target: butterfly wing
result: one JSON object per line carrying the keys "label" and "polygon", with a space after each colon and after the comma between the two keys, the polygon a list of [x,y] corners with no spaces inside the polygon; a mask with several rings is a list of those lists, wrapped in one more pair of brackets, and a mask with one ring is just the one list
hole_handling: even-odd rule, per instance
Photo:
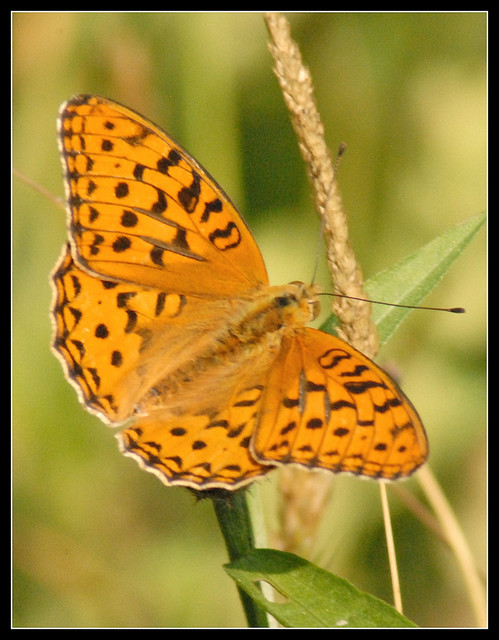
{"label": "butterfly wing", "polygon": [[133,111],[101,97],[82,95],[73,98],[61,107],[59,118],[59,140],[65,175],[70,221],[69,225],[74,259],[85,270],[108,279],[135,283],[163,290],[174,290],[180,293],[207,296],[230,297],[268,283],[265,265],[251,233],[223,190],[191,156],[158,127]]}
{"label": "butterfly wing", "polygon": [[263,475],[273,468],[267,464],[263,465],[256,461],[250,450],[250,440],[255,429],[263,387],[246,379],[242,371],[238,377],[238,383],[230,395],[217,409],[186,412],[176,416],[164,410],[152,411],[137,420],[134,425],[117,435],[122,452],[138,461],[141,467],[159,477],[165,484],[187,486],[200,490],[213,489],[236,489]]}
{"label": "butterfly wing", "polygon": [[242,292],[246,293],[268,283],[265,267],[257,245],[243,221],[224,192],[192,158],[164,132],[141,116],[111,101],[94,96],[77,96],[60,107],[59,139],[66,180],[70,241],[52,275],[53,289],[54,350],[61,360],[68,377],[86,406],[107,422],[119,422],[131,416],[146,393],[182,361],[193,359],[217,337],[217,329],[226,325],[232,299]]}
{"label": "butterfly wing", "polygon": [[[392,479],[408,476],[425,461],[428,451],[426,435],[416,411],[394,382],[374,363],[340,339],[308,327],[285,335],[276,360],[252,371],[246,367],[227,376],[231,381],[219,380],[221,388],[230,389],[228,397],[215,399],[212,411],[206,404],[200,411],[180,412],[178,416],[162,409],[151,411],[118,436],[122,451],[137,460],[143,468],[154,473],[169,485],[177,484],[200,489],[223,488],[233,490],[264,474],[276,465],[296,463],[314,469],[320,468],[335,472],[347,472],[375,478]],[[216,397],[214,390],[206,395]]]}
{"label": "butterfly wing", "polygon": [[[134,424],[118,436],[123,450],[167,483],[200,488],[236,488],[269,471],[274,465],[291,463],[382,478],[394,478],[411,474],[427,457],[427,440],[417,413],[393,381],[370,360],[337,338],[313,329],[301,328],[303,313],[284,312],[293,298],[285,287],[281,293],[266,294],[268,280],[262,257],[246,225],[220,187],[180,146],[152,123],[130,110],[97,96],[77,96],[61,107],[59,129],[70,216],[70,240],[53,274],[54,348],[83,403],[107,422],[116,423],[135,416]],[[257,348],[264,326],[272,326],[280,312],[291,322],[280,343],[270,340],[271,348]],[[268,317],[261,315],[256,298],[269,298]],[[253,317],[254,327],[240,315],[241,307]],[[297,305],[309,309],[307,295]]]}
{"label": "butterfly wing", "polygon": [[159,379],[166,377],[182,361],[187,361],[216,339],[218,326],[222,325],[230,311],[230,302],[205,300],[199,312],[199,300],[188,296],[151,289],[128,283],[111,281],[91,275],[76,264],[68,243],[52,275],[53,293],[52,315],[54,328],[53,348],[62,363],[68,379],[75,387],[82,402],[93,412],[106,422],[120,422],[131,416],[143,398]]}
{"label": "butterfly wing", "polygon": [[426,460],[428,453],[427,439],[421,420],[410,402],[392,379],[373,362],[349,345],[337,338],[312,328],[306,328],[284,338],[280,352],[267,381],[252,449],[255,459],[264,464],[284,464],[295,463],[311,468],[320,468],[338,472],[347,472],[376,478],[393,479],[410,475]]}

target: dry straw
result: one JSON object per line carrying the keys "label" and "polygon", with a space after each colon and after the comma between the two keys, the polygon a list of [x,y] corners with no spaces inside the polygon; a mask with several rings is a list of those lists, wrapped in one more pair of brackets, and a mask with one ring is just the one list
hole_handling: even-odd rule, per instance
{"label": "dry straw", "polygon": [[[304,66],[298,46],[291,37],[289,24],[286,18],[278,13],[266,13],[265,18],[270,35],[269,49],[274,59],[274,70],[279,82],[293,125],[312,189],[316,209],[322,220],[327,251],[327,260],[334,287],[334,292],[359,297],[365,297],[362,286],[362,273],[348,239],[348,225],[335,174],[335,166],[325,141],[323,125],[315,102],[312,79],[309,70]],[[317,538],[319,525],[329,500],[333,478],[329,475],[310,472],[293,467],[282,467],[280,478],[281,503],[280,512],[280,530],[276,533],[274,543],[278,548],[308,555],[312,553]],[[370,304],[341,298],[333,298],[333,310],[341,322],[338,335],[368,355],[374,356],[377,351],[377,332],[370,320]]]}
{"label": "dry straw", "polygon": [[[274,70],[282,90],[285,102],[288,108],[313,191],[315,206],[323,221],[328,263],[335,293],[366,298],[362,286],[362,273],[348,240],[348,225],[335,174],[335,167],[325,141],[323,124],[315,101],[312,81],[309,70],[303,64],[298,46],[291,38],[289,22],[280,13],[267,13],[265,17],[271,38],[269,48],[275,62]],[[372,358],[377,352],[377,332],[370,320],[370,304],[341,298],[334,298],[333,309],[342,324],[338,335]]]}

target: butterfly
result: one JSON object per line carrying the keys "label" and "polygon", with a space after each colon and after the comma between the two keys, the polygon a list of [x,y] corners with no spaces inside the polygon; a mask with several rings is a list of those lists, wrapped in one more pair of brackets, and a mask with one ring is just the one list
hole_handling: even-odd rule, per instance
{"label": "butterfly", "polygon": [[93,95],[78,95],[62,105],[58,119],[59,143],[65,179],[69,238],[52,276],[54,293],[52,311],[54,329],[53,348],[84,406],[108,424],[122,427],[117,436],[121,450],[168,485],[182,485],[198,490],[220,489],[235,490],[261,477],[278,465],[293,465],[389,480],[408,476],[427,460],[428,446],[425,430],[415,409],[394,381],[372,361],[341,339],[306,325],[319,314],[318,287],[298,282],[270,287],[263,258],[247,225],[221,187],[179,144],[152,122],[118,103]]}

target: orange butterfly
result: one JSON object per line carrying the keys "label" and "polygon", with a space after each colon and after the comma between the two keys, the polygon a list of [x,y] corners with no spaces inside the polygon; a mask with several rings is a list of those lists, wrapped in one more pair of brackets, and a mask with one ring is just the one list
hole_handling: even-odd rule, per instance
{"label": "orange butterfly", "polygon": [[317,287],[295,282],[270,288],[263,260],[251,233],[227,196],[206,171],[166,133],[138,114],[108,99],[82,94],[62,105],[59,118],[59,140],[65,176],[69,219],[69,241],[53,274],[54,349],[87,409],[113,425],[130,422],[118,436],[122,451],[169,485],[183,485],[200,490],[218,488],[234,490],[265,474],[277,465],[294,463],[307,467],[387,479],[408,476],[426,460],[428,449],[425,431],[414,408],[390,377],[360,352],[336,337],[306,326],[318,313]]}

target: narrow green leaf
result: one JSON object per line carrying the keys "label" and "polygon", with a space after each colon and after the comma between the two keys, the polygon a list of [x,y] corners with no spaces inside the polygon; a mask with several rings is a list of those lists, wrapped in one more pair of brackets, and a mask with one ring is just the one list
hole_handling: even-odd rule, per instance
{"label": "narrow green leaf", "polygon": [[[485,214],[481,213],[446,231],[394,266],[380,273],[365,283],[365,289],[370,299],[397,304],[418,305],[439,282],[485,222]],[[404,319],[414,310],[373,304],[372,309],[372,317],[378,329],[380,346],[386,343]],[[321,327],[324,331],[331,332],[338,321],[334,316],[330,316]]]}
{"label": "narrow green leaf", "polygon": [[[252,552],[225,566],[225,570],[235,581],[239,589],[243,590],[279,622],[286,627],[340,628],[357,627],[415,627],[416,625],[397,612],[393,607],[375,597],[360,591],[345,580],[336,576],[293,554],[270,549],[256,549]],[[260,581],[268,583],[278,591],[280,602],[272,602],[263,595],[259,585]]]}

